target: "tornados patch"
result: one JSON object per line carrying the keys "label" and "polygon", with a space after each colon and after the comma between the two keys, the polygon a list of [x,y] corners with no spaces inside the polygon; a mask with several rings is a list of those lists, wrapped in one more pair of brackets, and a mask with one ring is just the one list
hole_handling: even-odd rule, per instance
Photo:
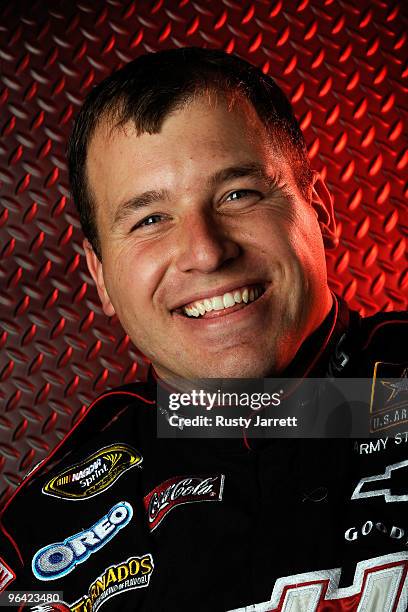
{"label": "tornados patch", "polygon": [[133,515],[132,506],[127,502],[119,502],[105,515],[91,527],[67,538],[62,542],[54,543],[40,549],[34,556],[32,562],[32,571],[39,580],[47,581],[57,579],[69,573],[79,564],[87,560],[89,556],[104,546],[124,527],[128,524]]}
{"label": "tornados patch", "polygon": [[147,514],[150,531],[153,531],[161,522],[168,512],[178,505],[196,502],[209,501],[221,501],[223,492],[224,482],[225,476],[223,474],[210,477],[175,477],[165,481],[152,490],[144,499],[144,503]]}
{"label": "tornados patch", "polygon": [[[126,560],[108,567],[90,584],[87,590],[87,594],[82,596],[74,602],[69,604],[62,602],[38,605],[30,608],[31,612],[97,612],[103,604],[115,596],[136,589],[144,588],[149,586],[151,576],[154,569],[154,564],[152,555],[149,553],[139,556],[131,556]],[[111,608],[107,605],[107,610]]]}
{"label": "tornados patch", "polygon": [[148,587],[154,567],[153,559],[151,554],[146,554],[142,556],[134,556],[129,558],[125,561],[116,565],[112,565],[105,569],[101,575],[89,586],[87,595],[82,596],[80,599],[71,604],[69,609],[73,612],[87,612],[90,610],[97,612],[104,603],[111,598],[119,594],[135,589]]}
{"label": "tornados patch", "polygon": [[43,487],[42,492],[48,495],[64,499],[77,500],[90,498],[108,489],[126,471],[140,464],[143,460],[141,454],[128,445],[117,443],[103,448],[94,453],[81,462],[70,467],[49,480]]}

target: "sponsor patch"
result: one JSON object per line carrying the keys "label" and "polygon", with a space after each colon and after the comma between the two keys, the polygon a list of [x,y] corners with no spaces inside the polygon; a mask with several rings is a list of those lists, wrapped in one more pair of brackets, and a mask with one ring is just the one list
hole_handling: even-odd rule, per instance
{"label": "sponsor patch", "polygon": [[380,438],[375,441],[371,441],[363,443],[355,442],[354,449],[358,454],[363,455],[367,455],[376,454],[385,450],[391,446],[397,446],[401,444],[408,444],[408,431],[396,433],[393,437]]}
{"label": "sponsor patch", "polygon": [[140,464],[143,460],[141,454],[126,444],[114,444],[105,447],[94,453],[81,462],[70,467],[52,478],[44,486],[41,492],[55,497],[73,500],[79,500],[92,497],[108,489],[126,471]]}
{"label": "sponsor patch", "polygon": [[371,393],[370,410],[371,417],[370,424],[371,432],[387,431],[394,426],[399,426],[404,423],[408,423],[408,364],[397,364],[382,362],[376,362],[374,368]]}
{"label": "sponsor patch", "polygon": [[[378,474],[362,478],[359,482],[352,495],[351,500],[376,497],[383,497],[386,502],[403,502],[408,501],[408,459],[401,462],[387,466],[382,474]],[[392,493],[399,490],[399,493]]]}
{"label": "sponsor patch", "polygon": [[107,567],[90,585],[88,589],[88,593],[84,595],[71,604],[61,602],[41,605],[30,608],[31,612],[97,612],[104,603],[116,595],[132,590],[147,587],[154,569],[153,559],[151,554],[146,554],[141,556],[133,556],[118,564]]}
{"label": "sponsor patch", "polygon": [[111,598],[119,594],[130,590],[147,587],[149,584],[154,567],[152,555],[148,554],[141,556],[134,556],[119,564],[110,566],[89,586],[88,593],[69,606],[72,612],[87,612],[90,610],[97,612],[102,605]]}
{"label": "sponsor patch", "polygon": [[271,597],[268,601],[233,610],[229,612],[292,612],[299,610],[310,612],[337,612],[341,611],[360,612],[406,612],[408,604],[408,552],[402,552],[362,561],[357,564],[352,587],[340,588],[338,586],[341,575],[341,569],[324,570],[290,576],[276,580]]}
{"label": "sponsor patch", "polygon": [[54,543],[40,549],[34,556],[32,562],[32,571],[39,580],[47,581],[57,579],[71,572],[79,564],[87,560],[89,556],[104,546],[124,527],[128,524],[133,515],[132,506],[127,502],[119,502],[105,515],[91,527],[67,538],[62,542]]}
{"label": "sponsor patch", "polygon": [[[368,520],[360,527],[362,528],[351,527],[345,531],[345,539],[350,542],[359,540],[363,536],[368,536],[371,534],[379,534],[395,540],[400,540],[404,538],[405,532],[406,530],[400,527],[393,525],[391,527],[387,527],[384,523],[376,521]],[[407,545],[407,541],[402,542]]]}
{"label": "sponsor patch", "polygon": [[5,590],[8,585],[16,579],[16,576],[12,569],[5,563],[0,556],[0,593]]}
{"label": "sponsor patch", "polygon": [[223,492],[224,482],[225,476],[222,474],[210,477],[193,476],[183,477],[178,476],[167,480],[159,485],[148,494],[144,499],[144,503],[147,514],[149,527],[152,532],[161,523],[167,513],[178,505],[196,502],[209,501],[221,501]]}

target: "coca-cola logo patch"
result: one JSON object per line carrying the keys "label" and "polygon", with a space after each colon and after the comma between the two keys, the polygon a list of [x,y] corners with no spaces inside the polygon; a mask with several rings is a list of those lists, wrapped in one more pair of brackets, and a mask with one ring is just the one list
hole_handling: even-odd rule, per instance
{"label": "coca-cola logo patch", "polygon": [[178,476],[167,480],[159,485],[148,494],[144,499],[144,503],[147,514],[149,527],[152,532],[160,524],[168,512],[178,505],[196,502],[211,501],[221,501],[222,498],[225,476],[222,474],[214,476]]}

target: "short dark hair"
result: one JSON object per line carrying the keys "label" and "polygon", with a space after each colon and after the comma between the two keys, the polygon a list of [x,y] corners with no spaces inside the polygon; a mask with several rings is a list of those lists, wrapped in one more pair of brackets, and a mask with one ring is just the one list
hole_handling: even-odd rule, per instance
{"label": "short dark hair", "polygon": [[159,133],[164,120],[171,112],[183,107],[197,94],[209,90],[222,91],[228,95],[241,94],[251,103],[276,144],[286,155],[294,166],[295,176],[302,193],[307,197],[312,177],[305,141],[288,99],[272,78],[264,74],[260,69],[237,56],[218,50],[193,47],[186,47],[145,54],[132,61],[97,85],[87,97],[76,119],[68,146],[68,165],[72,196],[77,207],[84,234],[91,244],[97,256],[101,261],[101,248],[96,223],[95,205],[87,179],[86,170],[87,149],[97,126],[105,119],[109,119],[115,128],[130,121],[134,123],[138,135],[145,133]]}

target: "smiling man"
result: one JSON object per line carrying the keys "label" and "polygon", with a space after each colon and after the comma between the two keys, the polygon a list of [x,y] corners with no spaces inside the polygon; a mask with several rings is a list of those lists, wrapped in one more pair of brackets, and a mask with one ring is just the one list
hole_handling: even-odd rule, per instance
{"label": "smiling man", "polygon": [[232,99],[221,92],[206,91],[176,105],[163,119],[158,132],[137,134],[143,127],[130,119],[115,129],[117,118],[112,112],[99,122],[90,141],[86,175],[94,204],[98,241],[97,253],[87,241],[85,246],[89,268],[96,283],[105,313],[110,316],[116,312],[126,331],[143,353],[153,362],[156,371],[163,379],[175,374],[181,377],[262,377],[283,371],[307,336],[317,328],[330,311],[332,299],[327,283],[323,241],[330,247],[335,241],[333,214],[330,197],[320,177],[310,172],[309,184],[300,185],[299,172],[276,137],[271,136],[252,105],[241,95]]}
{"label": "smiling man", "polygon": [[[407,437],[385,433],[378,443],[342,440],[162,439],[156,436],[156,390],[181,389],[187,379],[289,377],[372,377],[386,371],[398,379],[408,371],[406,314],[382,314],[363,320],[328,289],[324,250],[337,246],[332,199],[321,177],[310,167],[302,134],[286,97],[271,78],[240,58],[213,50],[186,48],[141,56],[93,89],[76,120],[68,151],[71,186],[85,235],[84,252],[106,316],[117,315],[126,333],[152,364],[149,380],[106,392],[91,405],[81,420],[47,459],[28,476],[3,513],[0,588],[46,592],[30,609],[89,610],[223,612],[228,610],[320,612],[324,610],[403,612],[408,600],[406,533]],[[54,592],[60,593],[64,603],[51,604]]]}

